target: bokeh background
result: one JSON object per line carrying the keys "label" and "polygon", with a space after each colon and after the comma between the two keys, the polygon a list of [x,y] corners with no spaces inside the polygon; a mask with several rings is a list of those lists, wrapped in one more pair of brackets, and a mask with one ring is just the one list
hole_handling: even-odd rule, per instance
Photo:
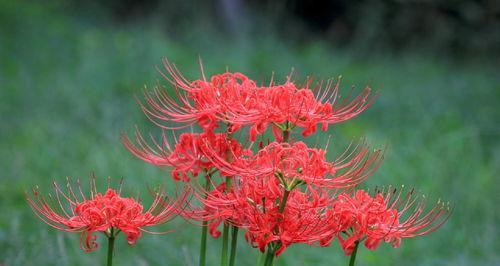
{"label": "bokeh background", "polygon": [[[134,158],[119,143],[119,133],[132,133],[136,126],[145,132],[160,133],[141,113],[134,96],[140,97],[142,88],[165,82],[153,68],[166,56],[189,78],[200,78],[198,58],[202,57],[206,74],[214,74],[229,70],[242,72],[260,82],[269,81],[272,73],[282,81],[293,67],[299,81],[311,76],[321,80],[343,75],[342,92],[354,86],[358,89],[368,85],[382,94],[370,109],[357,118],[333,127],[327,134],[333,138],[332,152],[338,151],[350,140],[364,136],[375,146],[387,146],[386,159],[378,171],[363,187],[388,184],[414,186],[434,199],[441,197],[452,202],[455,207],[452,217],[439,231],[425,237],[405,240],[397,250],[383,244],[377,251],[360,250],[357,265],[500,265],[498,173],[500,169],[500,63],[500,6],[498,1],[309,1],[289,0],[133,1],[18,1],[0,0],[0,265],[99,265],[105,259],[105,246],[92,253],[84,253],[79,246],[79,236],[50,229],[32,214],[25,201],[24,192],[37,183],[45,193],[50,191],[51,180],[63,181],[66,176],[86,178],[92,170],[100,177],[124,177],[126,193],[146,195],[146,184],[166,183],[173,187],[169,174]],[[159,229],[176,229],[175,233],[162,236],[144,235],[135,246],[127,246],[122,235],[117,244],[116,265],[197,265],[199,229],[179,220]],[[327,248],[315,248],[303,245],[292,247],[277,261],[277,265],[347,265],[348,258],[343,256],[337,243]],[[254,265],[258,252],[249,248],[241,236],[237,255],[238,265]],[[220,240],[209,242],[209,265],[218,265]],[[323,134],[312,141],[325,140],[327,135]]]}

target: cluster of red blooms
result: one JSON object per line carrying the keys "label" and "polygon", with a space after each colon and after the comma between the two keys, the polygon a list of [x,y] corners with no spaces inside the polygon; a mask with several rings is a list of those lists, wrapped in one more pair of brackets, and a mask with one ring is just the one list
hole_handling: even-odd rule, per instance
{"label": "cluster of red blooms", "polygon": [[[284,129],[285,124],[290,123],[295,127],[303,127],[302,135],[306,137],[315,133],[318,123],[325,132],[329,125],[347,120],[357,115],[363,111],[370,105],[374,98],[370,97],[371,89],[367,87],[355,98],[346,97],[343,101],[338,102],[338,95],[339,83],[328,82],[325,87],[318,87],[316,95],[310,87],[310,79],[303,88],[299,88],[292,82],[288,80],[283,84],[274,85],[272,81],[269,86],[257,86],[255,82],[240,73],[226,73],[213,76],[208,82],[203,74],[203,80],[189,81],[182,76],[175,66],[165,61],[164,65],[168,74],[162,73],[163,77],[175,87],[177,100],[173,99],[167,91],[158,88],[145,94],[147,105],[141,105],[143,110],[148,117],[160,127],[168,129],[175,129],[185,127],[197,123],[208,133],[219,127],[220,122],[231,126],[227,131],[234,132],[244,126],[250,126],[249,133],[250,140],[255,141],[257,136],[264,133],[268,126],[271,125],[276,139],[281,142],[280,132]],[[176,122],[177,126],[167,125],[161,122]]]}
{"label": "cluster of red blooms", "polygon": [[[278,256],[292,244],[299,243],[326,247],[336,238],[347,256],[353,253],[361,242],[369,249],[376,249],[383,240],[395,247],[399,246],[402,238],[424,235],[438,229],[450,215],[449,206],[440,201],[428,208],[425,198],[414,194],[413,190],[387,188],[370,193],[355,188],[377,169],[383,158],[381,150],[370,150],[364,141],[350,146],[333,161],[326,160],[326,149],[309,147],[305,142],[295,139],[294,129],[299,127],[303,137],[314,135],[318,126],[325,132],[329,125],[353,118],[365,110],[374,101],[370,88],[365,88],[359,95],[339,100],[339,82],[329,82],[312,87],[310,79],[302,86],[298,86],[289,79],[282,84],[271,83],[267,86],[259,86],[243,74],[228,72],[199,80],[189,81],[173,65],[164,60],[165,71],[161,74],[175,87],[175,98],[171,97],[168,91],[158,88],[145,94],[145,103],[141,103],[141,107],[150,120],[163,129],[178,130],[196,124],[202,129],[200,133],[183,133],[171,143],[164,132],[160,141],[148,141],[137,131],[134,142],[122,135],[123,145],[135,156],[153,165],[170,168],[174,180],[187,183],[188,187],[172,202],[162,192],[154,193],[153,203],[146,211],[137,199],[120,197],[121,185],[118,191],[109,187],[104,194],[98,193],[95,184],[95,178],[91,178],[89,198],[85,196],[79,183],[77,190],[68,182],[65,190],[54,182],[55,195],[45,199],[35,188],[27,200],[35,214],[47,224],[59,230],[81,233],[81,248],[89,252],[97,248],[95,232],[102,232],[109,238],[108,266],[112,260],[112,244],[117,233],[124,232],[129,244],[133,244],[148,227],[161,224],[180,214],[189,219],[202,222],[214,238],[220,236],[219,226],[239,228],[245,231],[245,238],[250,245],[267,253],[266,265],[272,265],[273,256]],[[255,142],[258,136],[263,136],[270,126],[274,140]],[[239,142],[235,135],[247,130],[249,138],[244,144]],[[186,205],[190,192],[199,203]],[[205,182],[203,189],[198,182],[200,173]]]}
{"label": "cluster of red blooms", "polygon": [[[310,80],[300,87],[289,79],[281,85],[272,83],[267,86],[259,86],[243,74],[228,72],[199,80],[189,81],[170,62],[164,61],[165,71],[161,75],[175,87],[175,98],[171,92],[158,88],[145,94],[145,102],[140,105],[148,118],[163,129],[176,130],[197,124],[202,129],[202,133],[182,133],[173,145],[164,134],[161,141],[148,142],[137,132],[135,144],[124,135],[122,140],[126,148],[137,157],[153,165],[171,167],[174,180],[188,182],[193,188],[195,196],[201,203],[198,208],[194,204],[182,214],[190,219],[208,222],[209,231],[214,238],[221,234],[217,228],[222,222],[245,230],[245,239],[253,246],[278,256],[289,246],[296,243],[325,246],[337,238],[346,254],[350,254],[358,243],[364,241],[366,248],[375,249],[382,240],[397,248],[403,238],[427,234],[442,225],[449,215],[449,207],[439,201],[432,208],[428,208],[424,199],[414,195],[413,190],[403,194],[402,189],[377,191],[373,195],[354,188],[377,169],[383,157],[380,150],[371,151],[364,142],[349,147],[334,161],[326,161],[326,149],[308,147],[304,142],[294,139],[293,130],[300,126],[302,135],[306,137],[315,133],[318,125],[325,131],[329,125],[353,118],[369,107],[375,97],[369,88],[365,88],[359,95],[339,100],[339,82],[331,82],[313,87]],[[263,135],[270,126],[275,141],[254,143],[259,135]],[[244,146],[235,137],[235,132],[248,129],[249,142]],[[194,178],[202,172],[208,185],[202,189]],[[224,178],[217,182],[216,172]]]}
{"label": "cluster of red blooms", "polygon": [[120,197],[121,185],[118,191],[108,186],[104,194],[98,193],[95,183],[95,178],[90,178],[90,194],[87,198],[82,190],[79,181],[76,191],[68,179],[66,190],[54,181],[55,196],[49,195],[49,199],[41,195],[37,187],[32,190],[33,196],[26,195],[28,202],[36,215],[47,224],[54,228],[64,231],[81,233],[80,241],[82,249],[88,252],[95,250],[98,246],[94,232],[102,232],[109,238],[113,238],[122,231],[125,235],[129,244],[133,245],[143,232],[155,233],[143,228],[162,224],[176,217],[186,200],[187,190],[173,201],[169,201],[164,192],[156,192],[151,205],[146,211],[137,199]]}
{"label": "cluster of red blooms", "polygon": [[335,226],[339,226],[340,232],[336,235],[346,255],[350,255],[355,247],[356,243],[363,241],[367,248],[372,250],[377,248],[381,241],[389,242],[393,247],[397,247],[401,244],[401,239],[411,237],[423,235],[432,232],[441,226],[446,220],[449,208],[446,203],[441,202],[439,199],[432,209],[426,211],[425,196],[415,196],[412,189],[403,195],[403,188],[399,189],[393,189],[390,187],[384,191],[377,191],[373,197],[367,192],[363,190],[358,190],[353,193],[342,193],[338,195],[333,206],[333,212],[336,216]]}

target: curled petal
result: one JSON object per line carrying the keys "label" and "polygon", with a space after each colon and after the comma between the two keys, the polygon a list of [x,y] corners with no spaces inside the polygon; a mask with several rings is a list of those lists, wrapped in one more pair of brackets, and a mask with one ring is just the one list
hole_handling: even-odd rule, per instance
{"label": "curled petal", "polygon": [[90,252],[95,250],[98,248],[98,244],[96,240],[97,236],[93,235],[92,231],[85,231],[81,234],[80,239],[80,245],[83,250],[87,252]]}

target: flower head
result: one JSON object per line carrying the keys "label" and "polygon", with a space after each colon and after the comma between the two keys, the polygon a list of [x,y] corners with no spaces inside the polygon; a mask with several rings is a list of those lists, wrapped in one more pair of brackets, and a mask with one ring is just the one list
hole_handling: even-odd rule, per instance
{"label": "flower head", "polygon": [[[325,86],[319,85],[312,89],[310,79],[303,86],[299,86],[288,78],[283,84],[276,84],[272,82],[267,86],[260,86],[243,74],[228,72],[213,76],[208,80],[202,72],[204,78],[191,81],[187,80],[176,67],[165,59],[163,63],[165,71],[158,70],[162,76],[174,86],[176,99],[172,98],[167,90],[158,87],[151,91],[145,93],[145,103],[140,103],[143,110],[147,117],[157,125],[166,129],[176,129],[197,123],[207,132],[211,132],[222,123],[230,126],[230,130],[233,132],[244,126],[249,126],[249,136],[251,141],[255,141],[257,136],[264,133],[268,126],[272,126],[274,131],[288,126],[303,128],[302,135],[307,136],[314,134],[318,125],[325,131],[329,124],[335,124],[353,118],[368,108],[376,97],[372,95],[371,90],[368,86],[356,97],[351,98],[350,93],[340,102],[339,87],[340,79],[335,83],[329,80]],[[172,121],[176,125],[169,125]]]}
{"label": "flower head", "polygon": [[357,190],[354,194],[344,193],[340,194],[333,205],[332,215],[336,216],[335,225],[342,232],[338,234],[338,239],[346,255],[350,255],[355,247],[356,243],[364,241],[365,246],[369,249],[376,249],[382,241],[389,243],[394,247],[398,247],[401,243],[401,239],[411,237],[424,235],[434,231],[444,224],[451,213],[450,208],[448,204],[438,200],[436,204],[429,209],[426,205],[427,202],[425,197],[415,196],[413,189],[405,194],[400,190],[389,187],[387,190],[379,191],[373,196],[362,190]]}
{"label": "flower head", "polygon": [[321,125],[321,130],[326,131],[329,124],[334,124],[347,120],[356,116],[362,112],[371,105],[375,97],[371,97],[371,90],[368,86],[357,96],[351,99],[348,94],[342,101],[338,101],[339,96],[338,92],[340,79],[335,84],[331,81],[327,82],[326,87],[319,86],[313,89],[310,86],[312,80],[308,80],[304,86],[300,87],[291,81],[290,76],[284,84],[272,84],[266,87],[256,87],[253,93],[252,105],[246,105],[244,109],[231,109],[227,110],[232,114],[227,116],[231,124],[236,125],[250,125],[250,138],[253,142],[258,134],[262,134],[269,125],[273,125],[273,129],[286,127],[289,122],[291,127],[298,127],[303,128],[302,135],[306,137],[315,133],[317,125]]}
{"label": "flower head", "polygon": [[332,162],[328,162],[325,157],[327,150],[309,147],[303,142],[299,141],[294,143],[285,143],[273,142],[262,148],[254,156],[248,152],[242,153],[233,152],[232,161],[228,162],[224,157],[214,151],[214,149],[206,148],[202,150],[217,168],[231,175],[237,175],[242,177],[261,176],[269,176],[278,178],[284,186],[295,184],[299,181],[305,183],[319,187],[340,188],[344,188],[351,187],[366,179],[369,176],[378,168],[383,158],[381,150],[370,151],[366,143],[362,142],[357,145],[350,145],[337,159]]}
{"label": "flower head", "polygon": [[108,187],[104,194],[97,192],[95,178],[91,178],[89,197],[85,196],[78,181],[76,191],[68,180],[65,190],[54,181],[55,196],[49,194],[48,199],[39,193],[38,188],[34,188],[30,197],[27,193],[27,200],[34,213],[45,223],[58,230],[81,233],[80,241],[82,249],[88,252],[95,250],[98,246],[94,232],[102,232],[108,237],[113,237],[120,232],[125,233],[128,244],[134,244],[143,232],[151,232],[144,228],[162,224],[174,218],[179,212],[186,199],[187,194],[186,190],[175,200],[170,202],[163,192],[155,192],[151,206],[145,210],[139,200],[120,196],[121,186],[118,190]]}
{"label": "flower head", "polygon": [[[163,63],[165,71],[158,70],[163,77],[173,85],[176,92],[177,101],[171,97],[169,92],[160,88],[145,93],[145,98],[146,104],[140,104],[143,110],[150,120],[162,128],[171,129],[188,126],[197,123],[206,131],[212,131],[219,126],[219,122],[227,122],[229,114],[242,112],[252,105],[254,100],[252,96],[256,86],[254,82],[241,73],[234,73],[228,72],[221,74],[212,76],[208,81],[203,73],[203,79],[191,81],[187,80],[178,70],[175,65],[171,64],[164,58]],[[174,122],[179,126],[169,126],[167,122]]]}
{"label": "flower head", "polygon": [[205,207],[205,219],[212,221],[209,225],[210,232],[215,238],[221,234],[216,227],[224,221],[238,227],[245,231],[245,238],[254,248],[258,248],[261,252],[265,251],[266,246],[272,245],[274,254],[279,255],[292,244],[301,243],[312,245],[321,245],[324,238],[336,233],[331,231],[331,227],[324,226],[331,223],[331,217],[324,214],[333,201],[327,190],[319,189],[307,186],[304,190],[297,189],[285,192],[278,179],[271,177],[257,177],[255,178],[235,178],[230,190],[225,193],[225,186],[216,189],[200,199]]}
{"label": "flower head", "polygon": [[175,181],[190,181],[189,173],[192,176],[198,176],[200,171],[207,171],[214,167],[213,163],[206,157],[203,151],[208,145],[212,150],[210,151],[223,157],[229,151],[239,155],[243,150],[239,143],[233,139],[228,139],[226,134],[222,133],[184,133],[180,135],[179,139],[174,139],[175,145],[170,145],[165,134],[162,135],[161,143],[154,141],[152,145],[148,144],[141,134],[137,130],[136,135],[136,144],[133,144],[131,140],[125,135],[122,136],[122,142],[127,149],[134,155],[144,161],[157,166],[168,166],[172,167],[172,175]]}

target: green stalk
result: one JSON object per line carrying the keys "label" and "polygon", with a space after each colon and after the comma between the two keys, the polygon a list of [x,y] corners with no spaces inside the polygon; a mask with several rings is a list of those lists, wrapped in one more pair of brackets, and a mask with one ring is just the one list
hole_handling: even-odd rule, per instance
{"label": "green stalk", "polygon": [[205,266],[206,262],[206,252],[207,234],[208,229],[207,226],[208,222],[207,221],[203,221],[201,234],[200,249],[199,262],[199,266]]}
{"label": "green stalk", "polygon": [[[271,244],[268,244],[268,248],[265,261],[265,266],[272,266],[275,255],[272,246],[273,243],[269,243]],[[290,193],[292,191],[287,188],[286,188],[281,202],[279,208],[279,213],[283,213]],[[283,131],[283,142],[289,142],[290,132],[288,121],[286,130]],[[279,242],[277,246],[276,248],[279,248]]]}
{"label": "green stalk", "polygon": [[238,232],[238,227],[234,226],[232,226],[231,245],[230,255],[229,266],[234,266],[235,259],[237,246]]}
{"label": "green stalk", "polygon": [[263,261],[264,254],[260,252],[259,253],[257,261],[257,266],[264,266],[261,264],[265,261]]}
{"label": "green stalk", "polygon": [[108,238],[108,243],[107,260],[107,266],[112,266],[113,255],[114,243],[115,238],[113,230],[113,228],[111,228],[110,235]]}
{"label": "green stalk", "polygon": [[221,266],[227,266],[227,257],[228,243],[229,225],[226,223],[224,223],[223,232],[223,241],[221,257]]}
{"label": "green stalk", "polygon": [[[224,222],[223,231],[223,242],[221,256],[221,266],[227,266],[227,259],[229,236],[229,229],[230,225],[228,223]],[[226,176],[226,191],[229,191],[231,186],[231,181],[232,181],[230,176]],[[227,161],[230,162],[233,160],[232,155],[230,151],[226,152]],[[236,248],[236,245],[237,237],[233,237],[232,242],[231,248]],[[227,139],[228,137],[229,141],[232,137],[232,133],[228,133]],[[236,251],[231,250],[231,256],[235,256],[232,253]],[[228,123],[227,127],[229,131],[229,129],[231,125],[229,124]],[[238,231],[236,229],[236,235]],[[234,232],[234,227],[233,229],[233,234]]]}
{"label": "green stalk", "polygon": [[283,142],[288,142],[289,140],[290,135],[290,131],[288,129],[284,131],[283,132]]}
{"label": "green stalk", "polygon": [[[223,241],[221,257],[221,266],[226,266],[227,264],[228,243],[229,241],[229,227],[230,227],[228,223],[224,222],[223,231]],[[229,191],[231,184],[231,177],[227,176],[229,177],[226,177],[226,191]]]}
{"label": "green stalk", "polygon": [[[208,229],[207,224],[208,226],[208,221],[203,221],[202,225],[201,240],[200,245],[199,266],[205,266],[206,262],[206,253],[207,233]],[[207,194],[205,196],[205,200],[208,195],[208,191],[210,187],[211,174],[207,172],[205,177],[206,181],[204,188]]]}
{"label": "green stalk", "polygon": [[[274,258],[274,251],[271,250],[273,250],[271,247],[272,243],[269,243],[268,246],[268,251],[266,255],[265,265],[268,266],[272,266],[272,265]],[[283,213],[289,195],[291,191],[289,190],[285,190],[284,195],[279,207],[279,212],[282,213]],[[279,242],[276,248],[278,248],[280,247],[280,243]]]}
{"label": "green stalk", "polygon": [[291,191],[289,190],[285,190],[283,198],[281,203],[280,204],[279,209],[279,213],[283,213],[283,211],[284,211],[287,200]]}
{"label": "green stalk", "polygon": [[356,240],[354,249],[350,257],[349,266],[353,266],[355,265],[355,261],[358,248],[359,244],[359,241],[357,241]]}
{"label": "green stalk", "polygon": [[274,252],[270,246],[271,245],[268,245],[268,249],[266,253],[266,257],[265,259],[264,266],[272,266],[273,264],[274,256]]}

